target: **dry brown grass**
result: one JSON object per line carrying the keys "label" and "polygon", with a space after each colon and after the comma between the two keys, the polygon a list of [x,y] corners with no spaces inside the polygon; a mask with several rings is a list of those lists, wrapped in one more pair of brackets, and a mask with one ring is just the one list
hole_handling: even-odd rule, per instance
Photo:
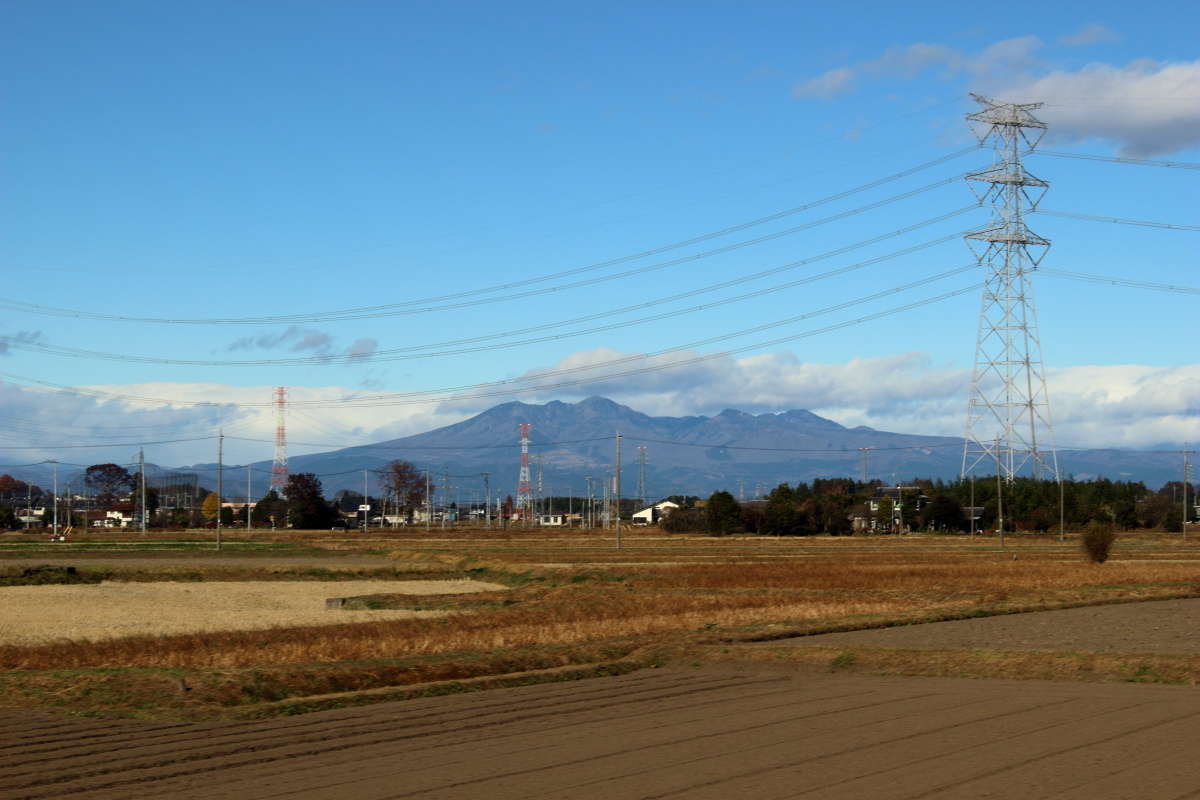
{"label": "dry brown grass", "polygon": [[225,667],[418,657],[437,654],[587,643],[617,638],[681,635],[738,635],[737,629],[770,626],[802,631],[959,615],[1126,599],[1179,596],[1200,581],[1200,562],[1112,562],[1099,567],[1053,552],[1014,561],[994,554],[936,552],[920,545],[898,550],[890,544],[873,552],[861,549],[853,557],[823,556],[727,564],[693,564],[544,572],[511,594],[510,606],[428,620],[399,620],[198,635],[140,636],[97,642],[67,642],[37,647],[0,647],[0,668],[24,670],[95,667]]}
{"label": "dry brown grass", "polygon": [[1158,683],[1195,685],[1200,679],[1200,656],[1187,654],[1131,655],[1103,653],[985,650],[927,650],[863,648],[853,649],[808,646],[803,648],[739,649],[735,652],[726,647],[709,647],[692,650],[691,657],[712,662],[735,662],[784,665],[828,672],[845,672],[893,676],[960,677],[994,679]]}
{"label": "dry brown grass", "polygon": [[[652,532],[632,532],[618,551],[608,536],[499,530],[483,536],[408,530],[366,536],[328,533],[255,535],[266,544],[359,551],[353,562],[377,563],[363,548],[392,555],[377,562],[381,567],[419,571],[507,583],[511,589],[492,598],[471,595],[442,601],[451,614],[437,619],[392,620],[240,632],[124,637],[105,641],[0,647],[0,695],[24,704],[50,703],[91,712],[210,714],[231,706],[332,691],[346,691],[594,662],[638,652],[637,660],[690,657],[714,647],[739,652],[738,641],[1084,604],[1195,595],[1200,583],[1200,544],[1163,536],[1121,537],[1111,561],[1099,566],[1081,560],[1076,540],[1060,543],[1053,537],[1013,537],[1003,551],[995,540],[954,537],[763,539],[664,537]],[[1033,676],[1069,676],[1071,665],[1055,656],[1012,655],[989,660],[950,654],[915,656],[859,655],[856,668],[903,674],[1019,674],[1023,664]],[[255,575],[265,569],[231,564],[227,558],[188,558],[187,568],[201,570],[205,579],[240,569]],[[1142,671],[1184,680],[1194,665],[1186,659],[1166,660]],[[1091,674],[1107,680],[1129,666],[1118,659],[1097,665]],[[341,555],[312,561],[312,568],[341,570],[351,564]],[[838,654],[798,655],[824,670]],[[185,676],[194,689],[180,694],[178,677]]]}

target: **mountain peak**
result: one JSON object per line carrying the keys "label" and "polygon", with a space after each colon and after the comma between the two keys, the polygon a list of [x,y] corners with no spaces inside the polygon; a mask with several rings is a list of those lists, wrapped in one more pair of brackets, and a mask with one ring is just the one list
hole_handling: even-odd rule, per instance
{"label": "mountain peak", "polygon": [[622,406],[611,399],[600,396],[591,396],[574,404],[578,407],[588,409],[598,409],[610,410],[619,408]]}

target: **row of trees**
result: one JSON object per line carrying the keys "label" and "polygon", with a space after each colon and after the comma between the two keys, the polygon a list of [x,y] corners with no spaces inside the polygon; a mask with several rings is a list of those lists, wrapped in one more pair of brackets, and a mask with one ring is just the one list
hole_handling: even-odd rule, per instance
{"label": "row of trees", "polygon": [[[705,532],[715,535],[750,533],[775,536],[852,534],[856,516],[872,530],[888,533],[896,529],[953,532],[971,529],[970,508],[975,508],[975,528],[995,530],[1002,511],[1005,530],[1039,532],[1057,530],[1060,522],[1074,530],[1096,521],[1123,529],[1147,528],[1176,532],[1183,530],[1183,482],[1172,482],[1153,492],[1142,483],[1106,480],[1058,482],[1019,478],[1002,485],[998,496],[995,480],[912,480],[903,491],[884,493],[881,481],[864,483],[848,479],[819,479],[811,483],[780,484],[764,500],[739,504],[729,492],[716,491],[701,508],[688,497],[675,497],[682,507],[670,513],[659,523],[663,530],[674,532]],[[1188,520],[1194,520],[1194,504],[1188,508]],[[1188,497],[1195,498],[1196,487],[1188,487]]]}

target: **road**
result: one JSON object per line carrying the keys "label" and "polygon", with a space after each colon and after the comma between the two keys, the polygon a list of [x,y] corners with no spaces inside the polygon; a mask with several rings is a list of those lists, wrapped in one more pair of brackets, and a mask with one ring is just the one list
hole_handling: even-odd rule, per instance
{"label": "road", "polygon": [[1200,693],[1189,687],[874,677],[795,673],[728,665],[639,671],[626,676],[447,696],[253,722],[195,723],[116,722],[27,712],[0,712],[0,798],[301,798],[305,800],[408,798],[756,798],[998,798],[1090,800],[1200,797]]}

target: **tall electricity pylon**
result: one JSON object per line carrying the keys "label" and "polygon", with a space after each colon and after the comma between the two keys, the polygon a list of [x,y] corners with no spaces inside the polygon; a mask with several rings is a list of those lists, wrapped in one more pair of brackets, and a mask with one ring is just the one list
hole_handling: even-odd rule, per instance
{"label": "tall electricity pylon", "polygon": [[276,431],[275,444],[270,485],[270,489],[276,492],[279,497],[283,497],[288,483],[289,470],[288,465],[286,437],[286,421],[287,387],[276,387],[274,394],[274,402],[276,418]]}
{"label": "tall electricity pylon", "polygon": [[1027,228],[1023,215],[1036,209],[1049,184],[1026,171],[1021,160],[1023,148],[1034,150],[1048,127],[1032,114],[1042,103],[1016,104],[1000,103],[975,94],[971,95],[983,108],[965,118],[981,143],[991,142],[995,151],[991,168],[966,175],[969,184],[981,201],[989,203],[993,215],[988,226],[965,236],[985,273],[975,359],[968,406],[961,475],[971,475],[981,463],[1009,480],[1024,471],[1036,478],[1058,479],[1059,474],[1032,287],[1028,275],[1037,268],[1051,243]]}
{"label": "tall electricity pylon", "polygon": [[516,505],[523,523],[528,524],[532,514],[533,510],[529,464],[529,436],[531,424],[523,423],[519,425],[521,451],[520,458],[520,467]]}

